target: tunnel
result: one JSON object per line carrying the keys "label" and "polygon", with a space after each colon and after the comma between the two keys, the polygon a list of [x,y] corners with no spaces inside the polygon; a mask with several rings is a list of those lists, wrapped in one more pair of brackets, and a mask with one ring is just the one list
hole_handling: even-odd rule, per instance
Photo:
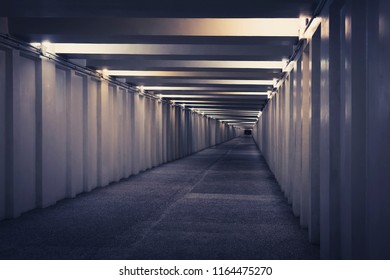
{"label": "tunnel", "polygon": [[390,259],[390,81],[390,2],[386,0],[358,0],[188,1],[19,0],[0,2],[0,260],[25,259],[124,259],[139,260],[318,259]]}

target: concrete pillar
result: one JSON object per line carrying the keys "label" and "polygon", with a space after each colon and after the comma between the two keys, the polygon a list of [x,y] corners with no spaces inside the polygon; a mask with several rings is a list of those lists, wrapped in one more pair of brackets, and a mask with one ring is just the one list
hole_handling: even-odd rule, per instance
{"label": "concrete pillar", "polygon": [[152,132],[153,128],[152,129],[153,115],[152,101],[149,97],[147,98],[146,99],[146,108],[145,114],[146,120],[145,119],[146,136],[146,140],[145,138],[147,145],[146,152],[147,156],[146,157],[148,161],[147,166],[147,168],[151,168],[153,165],[153,158],[152,160],[153,155],[152,155],[155,151],[153,147],[153,136]]}
{"label": "concrete pillar", "polygon": [[152,99],[150,99],[150,107],[149,111],[150,115],[150,132],[151,148],[150,152],[151,156],[151,161],[150,166],[151,168],[156,166],[156,156],[157,152],[156,145],[156,135],[157,129],[156,124],[156,112],[155,101]]}
{"label": "concrete pillar", "polygon": [[388,73],[390,73],[390,56],[388,51],[390,47],[390,16],[388,11],[390,10],[390,2],[385,0],[376,0],[372,1],[366,1],[367,9],[368,46],[367,71],[367,89],[369,89],[368,95],[366,100],[367,116],[366,122],[367,126],[367,165],[366,214],[367,222],[366,226],[367,230],[367,257],[373,259],[389,259],[390,245],[390,226],[388,222],[390,219],[390,209],[389,204],[390,190],[389,186],[390,178],[390,147],[388,139],[390,139],[390,96],[389,92],[390,84],[388,77]]}
{"label": "concrete pillar", "polygon": [[141,138],[141,128],[140,130],[141,124],[141,120],[142,120],[140,116],[141,112],[140,103],[140,95],[138,94],[134,94],[134,122],[133,137],[134,141],[133,150],[133,158],[134,174],[138,174],[140,172],[142,164],[140,160],[142,151],[141,150],[140,142]]}
{"label": "concrete pillar", "polygon": [[295,159],[294,165],[293,188],[293,203],[292,203],[294,215],[298,216],[300,215],[301,203],[302,169],[302,131],[301,100],[301,61],[299,60],[294,70],[295,74],[294,87],[293,97],[295,106],[294,105],[293,121],[295,125],[294,132],[295,130],[295,145],[294,149],[295,153],[294,159]]}
{"label": "concrete pillar", "polygon": [[168,148],[167,149],[167,153],[168,161],[172,161],[174,158],[174,149],[175,145],[174,140],[174,115],[173,106],[171,105],[169,105],[168,109],[167,107],[168,117],[168,123],[167,132],[168,136],[167,141]]}
{"label": "concrete pillar", "polygon": [[[278,180],[282,185],[283,179],[283,168],[282,164],[283,144],[283,130],[282,111],[283,103],[284,89],[285,88],[281,87],[278,92],[275,99],[275,105],[274,109],[275,117],[275,122],[276,128],[275,126],[276,142],[277,144],[275,148],[275,156],[274,169]],[[285,191],[284,186],[282,190],[283,191]]]}
{"label": "concrete pillar", "polygon": [[98,186],[98,128],[98,104],[100,81],[94,78],[90,78],[88,82],[88,92],[87,97],[88,101],[87,118],[87,147],[88,151],[87,158],[88,164],[86,173],[88,173],[86,191],[89,191]]}
{"label": "concrete pillar", "polygon": [[110,134],[109,127],[110,125],[108,121],[109,119],[109,99],[108,84],[106,80],[101,80],[100,85],[100,95],[98,101],[98,164],[99,182],[99,186],[104,186],[109,184],[110,180],[109,173],[110,175],[109,155],[109,140]]}
{"label": "concrete pillar", "polygon": [[309,216],[311,180],[311,164],[310,160],[311,140],[310,138],[311,134],[311,80],[310,57],[310,43],[305,49],[302,56],[302,71],[301,82],[302,96],[301,103],[302,129],[301,136],[302,140],[301,157],[302,155],[301,168],[302,182],[300,196],[301,196],[300,211],[300,223],[303,228],[307,228],[309,223]]}
{"label": "concrete pillar", "polygon": [[174,112],[174,119],[175,123],[174,127],[174,131],[175,147],[174,145],[175,156],[174,158],[175,160],[179,158],[180,156],[180,148],[181,143],[180,138],[180,116],[181,118],[180,111],[180,107],[175,106],[174,108],[173,106]]}
{"label": "concrete pillar", "polygon": [[152,148],[151,152],[152,160],[152,165],[150,166],[154,167],[158,165],[158,152],[159,154],[158,143],[159,138],[158,131],[158,121],[157,117],[158,113],[157,101],[153,99],[151,101],[151,134]]}
{"label": "concrete pillar", "polygon": [[6,205],[7,201],[6,196],[6,171],[5,173],[6,165],[6,149],[7,151],[6,142],[6,137],[7,133],[6,124],[6,97],[7,87],[9,83],[9,74],[7,71],[7,50],[0,48],[0,221],[6,217]]}
{"label": "concrete pillar", "polygon": [[131,142],[129,143],[130,147],[129,155],[131,158],[130,157],[131,170],[130,174],[137,174],[138,170],[137,169],[137,163],[136,161],[138,160],[137,153],[137,148],[136,146],[137,140],[135,131],[136,127],[136,119],[135,121],[136,113],[135,115],[136,110],[135,105],[137,96],[135,93],[131,92],[130,94],[129,92],[129,107],[130,105],[129,112],[130,123],[129,130],[129,138]]}
{"label": "concrete pillar", "polygon": [[320,97],[321,77],[320,79],[321,71],[320,51],[321,41],[321,30],[319,27],[313,36],[310,46],[311,48],[310,53],[311,85],[311,105],[310,144],[309,158],[311,171],[309,199],[309,215],[308,219],[309,235],[309,241],[318,245],[320,241]]}
{"label": "concrete pillar", "polygon": [[[66,196],[67,191],[66,180],[66,158],[67,160],[66,140],[66,74],[64,70],[57,69],[54,63],[47,59],[41,58],[38,73],[39,80],[37,84],[39,88],[37,92],[37,169],[38,205],[41,207],[46,207],[55,203]],[[57,79],[57,71],[59,76]]]}
{"label": "concrete pillar", "polygon": [[[294,172],[295,166],[291,163],[295,162],[295,123],[293,122],[294,110],[295,101],[293,97],[294,91],[295,71],[291,71],[289,76],[288,83],[288,99],[289,101],[287,105],[288,109],[287,108],[288,113],[286,117],[289,119],[288,124],[288,132],[289,136],[288,147],[288,174],[287,185],[288,183],[287,192],[287,196],[289,203],[293,203],[294,179]],[[261,139],[261,136],[258,137]]]}
{"label": "concrete pillar", "polygon": [[145,171],[147,167],[147,155],[146,150],[147,144],[146,133],[147,135],[146,128],[146,100],[145,96],[141,95],[139,97],[139,108],[140,108],[138,117],[139,119],[139,126],[138,131],[139,139],[139,143],[138,143],[140,150],[139,158],[140,162],[140,171]]}
{"label": "concrete pillar", "polygon": [[320,113],[320,229],[321,235],[320,239],[321,253],[321,259],[340,258],[340,70],[341,66],[340,61],[340,16],[341,8],[340,1],[334,1],[330,7],[326,6],[322,16],[321,29],[321,91],[320,104],[321,108]]}
{"label": "concrete pillar", "polygon": [[112,135],[111,150],[112,165],[111,167],[112,177],[111,181],[114,182],[118,181],[119,171],[120,167],[119,166],[119,162],[120,160],[118,154],[118,145],[119,141],[118,140],[119,136],[118,121],[119,110],[118,106],[119,92],[119,87],[117,86],[113,86],[111,109],[111,122],[112,132],[111,137]]}
{"label": "concrete pillar", "polygon": [[164,161],[164,139],[165,141],[164,134],[164,118],[165,116],[163,112],[164,106],[162,102],[163,101],[158,101],[158,113],[159,127],[159,131],[160,135],[159,140],[160,151],[159,156],[159,164],[161,164],[166,161]]}
{"label": "concrete pillar", "polygon": [[117,109],[117,103],[118,87],[110,84],[109,87],[109,93],[108,97],[109,101],[109,115],[108,119],[109,127],[108,126],[109,134],[109,144],[108,148],[109,152],[109,182],[113,182],[117,181],[118,166],[117,149],[117,140],[118,136],[117,117],[118,114]]}
{"label": "concrete pillar", "polygon": [[8,129],[7,150],[7,167],[6,171],[7,177],[6,181],[8,206],[6,216],[9,217],[17,217],[24,212],[33,209],[37,206],[36,165],[36,95],[37,69],[39,66],[36,60],[37,58],[22,54],[18,51],[14,50],[9,53],[9,63],[7,70],[10,84],[8,90],[6,105],[8,109],[6,114]]}
{"label": "concrete pillar", "polygon": [[86,75],[82,75],[83,86],[82,90],[83,94],[82,116],[83,115],[82,119],[83,125],[83,192],[87,192],[91,190],[88,184],[89,178],[89,174],[88,172],[90,163],[89,158],[89,144],[88,123],[88,119],[89,105],[90,107],[89,100],[89,87],[88,76]]}
{"label": "concrete pillar", "polygon": [[341,138],[341,163],[340,167],[341,177],[341,191],[340,200],[341,206],[341,254],[343,258],[360,258],[364,256],[366,251],[365,234],[365,202],[366,170],[365,166],[366,158],[366,124],[365,120],[366,116],[366,65],[365,48],[366,44],[365,37],[366,24],[365,17],[365,9],[363,9],[360,1],[346,1],[344,32],[342,32],[341,47],[342,52],[341,59],[341,64],[346,66],[342,68],[341,79],[341,106],[342,110],[341,119],[341,131],[343,131]]}
{"label": "concrete pillar", "polygon": [[185,156],[186,154],[186,144],[187,146],[186,139],[186,126],[185,128],[186,122],[186,112],[184,108],[181,108],[180,113],[180,126],[179,130],[180,134],[180,157]]}
{"label": "concrete pillar", "polygon": [[119,88],[117,95],[118,121],[117,129],[118,137],[117,158],[118,156],[118,172],[117,177],[118,175],[118,181],[122,178],[126,178],[126,170],[125,155],[126,157],[125,148],[125,136],[126,132],[125,123],[124,116],[125,118],[125,107],[124,105],[126,104],[125,95],[126,90],[123,88]]}
{"label": "concrete pillar", "polygon": [[68,80],[70,92],[67,93],[67,132],[68,136],[67,141],[67,156],[68,182],[68,196],[73,197],[84,191],[84,116],[84,77],[72,70]]}
{"label": "concrete pillar", "polygon": [[283,177],[283,183],[285,186],[285,195],[290,203],[291,201],[291,187],[292,183],[289,166],[290,160],[290,152],[289,148],[290,142],[290,124],[291,120],[290,115],[290,91],[291,87],[290,85],[291,81],[290,80],[290,76],[288,76],[284,85],[283,86],[283,106],[282,110],[283,116],[283,133],[284,135],[282,140],[283,142],[283,157],[282,161]]}
{"label": "concrete pillar", "polygon": [[156,128],[156,137],[155,141],[156,149],[156,157],[155,162],[156,160],[156,166],[159,166],[162,162],[162,123],[161,106],[161,102],[158,100],[154,100],[154,104],[156,112],[155,116]]}
{"label": "concrete pillar", "polygon": [[131,159],[132,155],[132,151],[131,147],[132,147],[131,127],[132,117],[130,112],[131,108],[131,97],[132,93],[126,90],[123,97],[124,98],[124,102],[123,106],[124,110],[124,149],[125,173],[125,177],[129,177],[132,173],[132,164]]}
{"label": "concrete pillar", "polygon": [[168,147],[168,119],[169,121],[168,114],[168,109],[169,105],[167,103],[163,103],[162,106],[162,112],[163,122],[162,126],[163,134],[162,133],[163,139],[163,161],[166,162],[168,161],[167,151]]}

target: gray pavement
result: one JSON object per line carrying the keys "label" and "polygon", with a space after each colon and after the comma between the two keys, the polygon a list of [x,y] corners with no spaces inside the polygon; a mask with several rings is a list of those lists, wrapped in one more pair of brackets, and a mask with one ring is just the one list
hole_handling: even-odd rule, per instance
{"label": "gray pavement", "polygon": [[252,138],[243,136],[176,161],[165,164],[104,188],[96,189],[89,193],[82,194],[73,199],[66,199],[49,208],[35,210],[24,214],[19,219],[0,221],[0,259],[319,259],[319,247],[309,243],[307,232],[299,227],[299,220],[293,216],[292,211],[260,152],[257,148]]}

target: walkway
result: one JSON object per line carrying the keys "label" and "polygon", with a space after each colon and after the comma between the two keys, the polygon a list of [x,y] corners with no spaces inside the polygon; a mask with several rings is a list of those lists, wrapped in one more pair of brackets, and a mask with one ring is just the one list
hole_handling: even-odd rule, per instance
{"label": "walkway", "polygon": [[66,199],[49,208],[32,211],[23,215],[19,219],[0,222],[0,259],[308,259],[319,258],[319,248],[309,244],[306,231],[300,229],[298,219],[294,217],[290,208],[264,159],[250,137],[240,137],[218,146],[203,151],[183,159],[172,162],[131,177],[127,180],[81,195],[74,199]]}

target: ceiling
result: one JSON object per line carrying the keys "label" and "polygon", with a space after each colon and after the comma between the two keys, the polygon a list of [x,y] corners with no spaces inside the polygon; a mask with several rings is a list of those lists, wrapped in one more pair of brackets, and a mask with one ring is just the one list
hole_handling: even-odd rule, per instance
{"label": "ceiling", "polygon": [[0,10],[0,17],[8,17],[9,34],[28,42],[50,42],[50,49],[60,55],[70,59],[77,59],[88,67],[98,70],[102,70],[109,75],[153,93],[163,98],[223,121],[245,128],[250,128],[267,102],[268,98],[267,91],[272,89],[276,78],[280,78],[287,59],[292,55],[294,46],[298,41],[302,18],[310,18],[318,1],[309,0],[233,1],[179,1],[71,0],[15,0],[6,2],[5,9]]}

